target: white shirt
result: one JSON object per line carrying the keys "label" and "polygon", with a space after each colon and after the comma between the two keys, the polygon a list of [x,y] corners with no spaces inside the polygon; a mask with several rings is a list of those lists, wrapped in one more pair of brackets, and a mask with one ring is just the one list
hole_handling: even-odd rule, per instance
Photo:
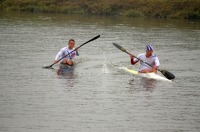
{"label": "white shirt", "polygon": [[75,48],[69,50],[68,47],[65,47],[61,49],[58,53],[55,58],[55,60],[58,60],[65,56],[66,56],[65,59],[72,60],[73,60],[76,54],[78,56],[79,55],[78,52],[75,51]]}
{"label": "white shirt", "polygon": [[[146,70],[144,69],[152,70],[152,68],[151,66],[153,66],[157,65],[155,66],[159,66],[160,65],[158,57],[154,54],[151,54],[153,55],[148,58],[146,57],[146,53],[141,53],[143,54],[139,54],[137,57],[137,58],[136,58],[134,58],[134,62],[138,61],[138,59],[136,59],[139,58],[141,60],[143,60],[141,61],[140,60],[140,67],[139,71]],[[145,62],[141,62],[144,61],[146,62],[146,63],[143,63]],[[148,65],[149,64],[152,65],[150,66]],[[148,64],[146,64],[147,63],[148,63]]]}

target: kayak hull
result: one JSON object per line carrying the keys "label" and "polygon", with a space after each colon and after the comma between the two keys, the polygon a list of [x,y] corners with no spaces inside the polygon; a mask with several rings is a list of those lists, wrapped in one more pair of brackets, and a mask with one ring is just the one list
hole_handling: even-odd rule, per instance
{"label": "kayak hull", "polygon": [[172,83],[172,81],[166,78],[154,73],[140,73],[137,71],[129,69],[125,67],[120,68],[127,72],[133,75],[142,77],[152,79],[163,81],[169,82]]}
{"label": "kayak hull", "polygon": [[69,72],[73,71],[75,66],[74,65],[72,66],[64,64],[59,64],[59,68],[57,72],[59,74],[57,75],[65,74]]}

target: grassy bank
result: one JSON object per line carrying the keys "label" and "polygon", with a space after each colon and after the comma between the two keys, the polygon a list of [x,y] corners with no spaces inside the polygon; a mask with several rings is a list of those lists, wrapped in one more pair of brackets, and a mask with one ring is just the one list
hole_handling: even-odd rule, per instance
{"label": "grassy bank", "polygon": [[85,14],[106,15],[117,15],[131,17],[143,17],[164,18],[187,19],[200,19],[200,0],[0,0],[0,7],[2,11],[24,11],[38,13],[36,12],[55,13],[78,14]]}

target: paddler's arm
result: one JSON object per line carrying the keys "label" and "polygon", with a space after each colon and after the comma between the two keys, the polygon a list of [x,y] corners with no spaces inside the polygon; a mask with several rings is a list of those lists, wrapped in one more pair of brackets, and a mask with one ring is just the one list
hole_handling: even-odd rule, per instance
{"label": "paddler's arm", "polygon": [[155,64],[152,68],[152,72],[157,73],[157,70],[158,66],[156,65]]}
{"label": "paddler's arm", "polygon": [[158,57],[156,57],[155,60],[155,64],[152,68],[152,72],[157,73],[157,68],[159,67],[160,63]]}
{"label": "paddler's arm", "polygon": [[78,48],[75,48],[76,54],[76,56],[79,56]]}
{"label": "paddler's arm", "polygon": [[130,55],[131,61],[132,66],[133,65],[137,63],[139,60],[135,61],[134,60],[134,55],[132,54]]}
{"label": "paddler's arm", "polygon": [[54,61],[55,64],[58,63],[58,60],[62,54],[63,53],[61,49],[57,54]]}

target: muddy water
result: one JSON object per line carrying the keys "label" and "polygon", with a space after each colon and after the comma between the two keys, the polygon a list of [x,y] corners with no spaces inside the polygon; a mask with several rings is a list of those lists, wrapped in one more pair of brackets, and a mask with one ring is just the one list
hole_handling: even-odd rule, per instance
{"label": "muddy water", "polygon": [[[119,132],[123,131],[152,132],[159,131],[166,132],[173,131],[196,132],[200,131],[200,89],[199,85],[200,75],[199,65],[200,57],[200,25],[199,21],[167,20],[137,19],[112,17],[78,16],[73,16],[53,14],[43,14],[5,13],[0,15],[0,77],[0,131],[32,132],[58,132],[74,131],[95,132]],[[145,51],[145,45],[151,43],[154,47],[155,54],[159,57],[161,65],[160,69],[166,69],[176,75],[176,79],[170,84],[165,82],[140,78],[126,73],[117,68],[124,66],[137,70],[139,66],[131,66],[129,56],[115,48],[112,44],[112,42],[118,43],[132,53],[137,54],[141,53]],[[98,35],[102,35],[100,38],[83,46],[79,50],[80,56],[75,58],[76,66],[74,70],[64,75],[57,75],[58,64],[53,66],[54,69],[43,69],[42,66],[52,64],[55,56],[58,51],[67,44],[68,39],[72,38],[76,40],[76,47]]]}

